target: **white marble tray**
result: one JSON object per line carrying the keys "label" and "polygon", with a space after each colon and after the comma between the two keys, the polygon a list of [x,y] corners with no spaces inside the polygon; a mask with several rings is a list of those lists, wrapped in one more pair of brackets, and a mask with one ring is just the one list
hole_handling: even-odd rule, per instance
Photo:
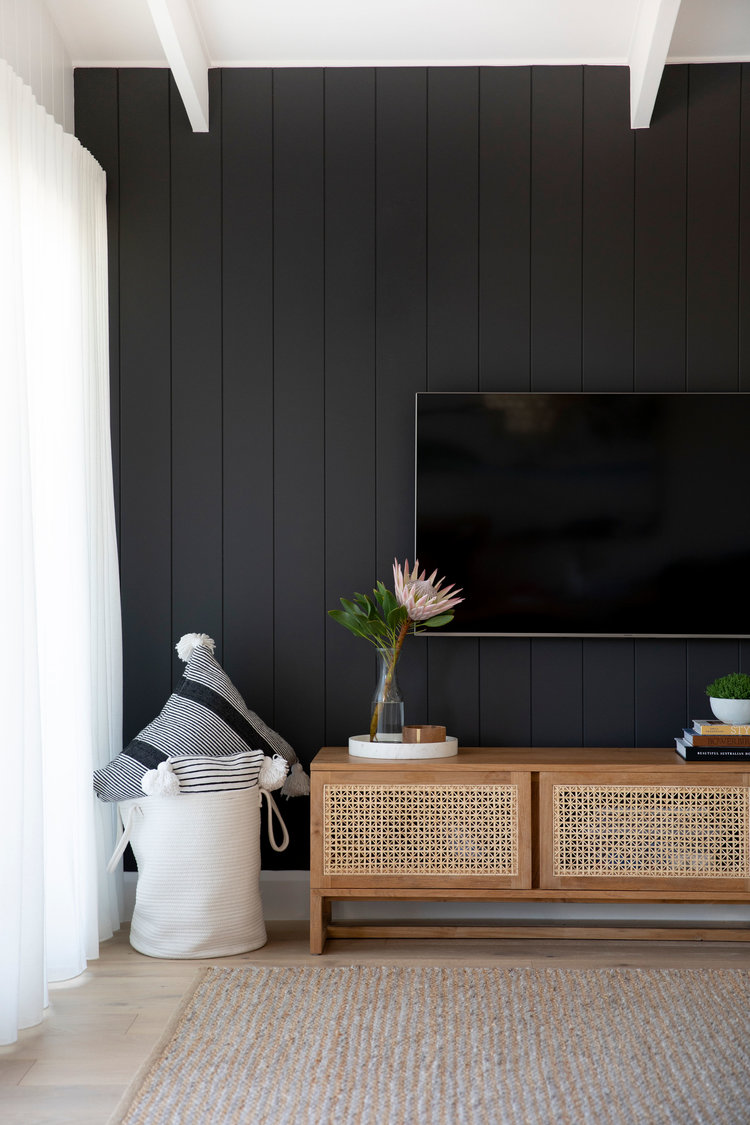
{"label": "white marble tray", "polygon": [[349,737],[349,755],[374,759],[400,759],[407,760],[440,758],[454,756],[458,753],[458,742],[456,737],[448,736],[444,742],[434,743],[371,742],[369,734]]}

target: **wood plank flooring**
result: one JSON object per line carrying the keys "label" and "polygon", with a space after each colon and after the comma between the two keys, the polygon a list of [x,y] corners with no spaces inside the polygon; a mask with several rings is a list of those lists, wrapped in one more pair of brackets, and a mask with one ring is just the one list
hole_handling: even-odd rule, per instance
{"label": "wood plank flooring", "polygon": [[100,956],[80,978],[50,988],[50,1005],[41,1024],[21,1033],[18,1043],[0,1049],[0,1121],[5,1125],[104,1125],[128,1083],[151,1050],[202,965],[347,965],[356,964],[435,965],[448,964],[581,967],[612,966],[649,967],[750,967],[750,943],[551,940],[332,940],[321,958],[309,955],[307,923],[268,923],[269,940],[266,947],[248,954],[214,961],[153,959],[136,953],[129,944],[127,926],[102,946]]}

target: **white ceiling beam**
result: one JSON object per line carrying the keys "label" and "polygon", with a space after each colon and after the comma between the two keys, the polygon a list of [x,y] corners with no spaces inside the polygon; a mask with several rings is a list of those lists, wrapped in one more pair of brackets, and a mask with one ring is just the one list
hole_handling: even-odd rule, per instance
{"label": "white ceiling beam", "polygon": [[641,0],[635,20],[629,55],[630,83],[631,127],[636,129],[649,127],[681,0]]}
{"label": "white ceiling beam", "polygon": [[189,0],[147,0],[152,19],[194,132],[209,132],[208,59],[201,30]]}

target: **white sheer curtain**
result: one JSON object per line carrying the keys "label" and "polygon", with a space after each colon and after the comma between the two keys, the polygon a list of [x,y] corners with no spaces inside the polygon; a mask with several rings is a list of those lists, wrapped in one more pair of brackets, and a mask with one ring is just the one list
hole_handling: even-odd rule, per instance
{"label": "white sheer curtain", "polygon": [[98,952],[98,942],[118,928],[121,887],[103,869],[114,839],[113,806],[103,806],[93,797],[91,772],[121,750],[121,634],[109,430],[105,178],[97,162],[38,105],[28,87],[0,60],[0,607],[0,701],[2,708],[0,799],[0,1044],[15,1041],[17,1030],[41,1021],[49,982],[78,975]]}

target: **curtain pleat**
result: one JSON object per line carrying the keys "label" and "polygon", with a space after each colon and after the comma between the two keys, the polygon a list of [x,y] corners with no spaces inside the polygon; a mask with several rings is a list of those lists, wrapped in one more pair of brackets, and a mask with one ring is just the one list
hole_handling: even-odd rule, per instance
{"label": "curtain pleat", "polygon": [[47,982],[75,977],[119,924],[122,885],[105,874],[106,856],[115,839],[114,810],[94,801],[91,774],[121,749],[121,629],[109,425],[107,279],[105,177],[97,162],[38,105],[28,87],[0,60],[0,502],[2,633],[0,644],[0,689],[2,693],[0,877],[0,1042],[13,1042],[18,1028],[40,1022],[45,1004]]}

